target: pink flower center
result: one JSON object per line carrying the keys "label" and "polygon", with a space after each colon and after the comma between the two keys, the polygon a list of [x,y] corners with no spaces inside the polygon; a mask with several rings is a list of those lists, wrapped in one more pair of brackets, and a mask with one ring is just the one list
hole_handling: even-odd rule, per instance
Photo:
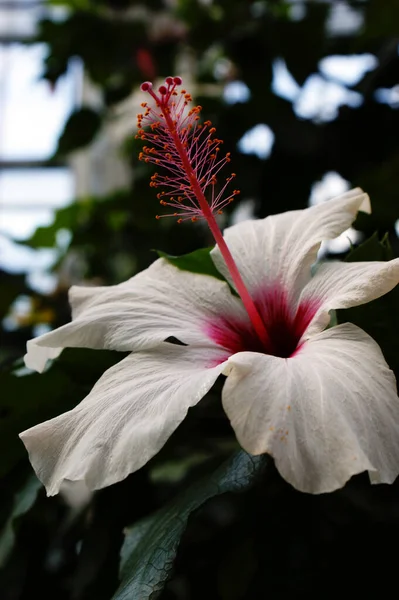
{"label": "pink flower center", "polygon": [[278,287],[263,290],[255,296],[255,304],[265,326],[268,336],[266,343],[261,341],[249,320],[226,315],[207,323],[206,330],[208,336],[220,346],[224,347],[232,354],[243,351],[259,352],[284,358],[292,357],[299,348],[300,339],[314,316],[318,308],[318,301],[309,301],[301,303],[294,312],[290,307],[286,293]]}

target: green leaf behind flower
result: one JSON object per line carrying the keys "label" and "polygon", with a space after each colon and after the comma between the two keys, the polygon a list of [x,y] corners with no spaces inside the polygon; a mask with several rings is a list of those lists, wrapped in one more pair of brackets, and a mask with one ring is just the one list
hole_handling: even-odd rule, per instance
{"label": "green leaf behind flower", "polygon": [[87,146],[94,138],[100,129],[102,120],[100,114],[88,107],[83,107],[78,110],[73,112],[69,117],[65,125],[64,130],[59,139],[55,157],[63,156],[77,149]]}
{"label": "green leaf behind flower", "polygon": [[346,258],[347,262],[379,261],[387,261],[394,258],[393,252],[387,234],[380,241],[378,234],[374,233],[373,235],[357,247],[353,248]]}
{"label": "green leaf behind flower", "polygon": [[134,598],[142,600],[155,600],[158,596],[169,577],[181,538],[191,514],[212,497],[229,492],[241,492],[251,487],[262,475],[270,460],[267,456],[254,457],[243,451],[239,451],[217,469],[211,476],[207,476],[195,483],[168,505],[153,515],[136,524],[127,532],[121,553],[121,583],[112,600],[130,600]]}
{"label": "green leaf behind flower", "polygon": [[15,539],[15,527],[19,518],[28,512],[35,502],[39,491],[42,487],[41,482],[37,479],[35,475],[31,475],[21,488],[15,495],[13,507],[8,519],[0,533],[0,568],[4,567],[13,547]]}
{"label": "green leaf behind flower", "polygon": [[211,247],[203,248],[181,256],[171,256],[161,251],[157,251],[158,255],[180,269],[194,273],[209,275],[224,281],[224,277],[222,275],[216,268],[210,255]]}

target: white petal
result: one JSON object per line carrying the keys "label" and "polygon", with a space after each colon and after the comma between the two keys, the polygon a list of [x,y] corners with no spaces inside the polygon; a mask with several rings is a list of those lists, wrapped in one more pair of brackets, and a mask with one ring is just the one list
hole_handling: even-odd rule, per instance
{"label": "white petal", "polygon": [[371,301],[391,291],[399,282],[399,258],[385,262],[333,263],[326,263],[320,266],[315,275],[305,287],[300,297],[300,302],[306,303],[310,301],[320,306],[304,336],[306,338],[327,326],[330,320],[329,311],[333,309],[342,309],[360,305]]}
{"label": "white petal", "polygon": [[[334,239],[349,227],[355,219],[359,210],[370,212],[369,197],[358,188],[325,203],[302,210],[292,211],[270,216],[265,219],[244,222],[226,229],[223,235],[236,262],[241,275],[250,292],[255,293],[266,286],[280,284],[293,297],[297,297],[310,276],[310,267],[315,262],[321,242],[325,240]],[[218,270],[231,282],[231,279],[217,245],[210,253]]]}
{"label": "white petal", "polygon": [[193,349],[171,344],[163,344],[154,350],[130,355],[106,372],[93,388],[91,392],[75,409],[23,432],[20,436],[28,451],[31,462],[39,478],[46,487],[48,495],[57,494],[63,481],[84,481],[89,489],[98,489],[112,484],[123,479],[142,466],[157,453],[187,414],[188,408],[198,403],[211,387],[223,369],[222,355],[220,350]]}
{"label": "white petal", "polygon": [[27,341],[27,352],[24,357],[25,365],[30,369],[35,370],[41,373],[45,368],[47,361],[53,359],[57,358],[61,353],[63,348],[58,347],[52,348],[42,347],[36,343],[35,339]]}
{"label": "white petal", "polygon": [[399,471],[399,403],[394,375],[388,367],[378,346],[365,332],[351,324],[344,324],[318,334],[305,343],[294,357],[286,359],[249,352],[238,353],[229,359],[225,371],[228,377],[223,390],[223,404],[241,445],[252,454],[269,453],[274,457],[277,468],[283,477],[296,488],[304,492],[317,493],[330,492],[341,487],[355,474],[368,470],[373,482],[393,483]]}
{"label": "white petal", "polygon": [[70,293],[74,321],[27,343],[26,365],[38,371],[43,371],[47,359],[59,354],[63,347],[84,347],[96,349],[112,349],[122,351],[130,351],[150,349],[173,335],[185,344],[203,345],[209,343],[213,346],[205,332],[205,322],[227,313],[245,319],[246,315],[240,300],[231,293],[228,284],[210,276],[192,273],[178,269],[163,259],[159,259],[150,268],[122,284],[106,287],[72,287]]}

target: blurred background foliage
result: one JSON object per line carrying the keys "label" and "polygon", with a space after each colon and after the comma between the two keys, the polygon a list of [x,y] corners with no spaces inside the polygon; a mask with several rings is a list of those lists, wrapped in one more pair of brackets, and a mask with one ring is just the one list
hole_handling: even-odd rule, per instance
{"label": "blurred background foliage", "polygon": [[[371,488],[364,476],[355,478],[341,492],[321,497],[307,497],[286,486],[267,460],[252,461],[242,453],[228,460],[236,445],[219,404],[217,390],[194,410],[158,456],[136,475],[91,497],[83,492],[49,500],[33,475],[17,433],[78,404],[105,369],[123,357],[116,353],[68,349],[43,376],[26,372],[21,360],[27,340],[43,330],[61,325],[70,319],[66,293],[71,284],[116,284],[148,266],[155,258],[154,248],[176,256],[213,243],[205,227],[154,219],[160,208],[148,181],[153,169],[138,162],[138,144],[135,138],[135,116],[142,100],[138,84],[178,73],[203,109],[203,118],[211,119],[231,156],[241,197],[223,217],[224,226],[249,214],[258,217],[307,206],[354,186],[362,186],[371,196],[373,214],[359,217],[353,241],[374,237],[354,253],[354,260],[386,259],[398,254],[399,190],[399,4],[396,0],[318,1],[258,0],[49,0],[48,5],[63,7],[62,18],[43,17],[34,37],[24,43],[46,45],[42,76],[54,90],[73,62],[82,66],[82,98],[67,119],[49,166],[69,164],[80,179],[95,179],[95,185],[76,185],[77,200],[55,211],[52,224],[40,227],[19,244],[32,249],[57,249],[52,271],[55,283],[49,294],[34,287],[24,273],[0,269],[1,362],[0,385],[0,492],[0,596],[2,600],[46,599],[85,600],[201,599],[246,600],[267,597],[335,597],[343,591],[369,594],[397,589],[393,544],[399,529],[399,486]],[[394,292],[361,311],[345,311],[337,317],[358,323],[378,339],[391,367],[398,373],[397,314],[398,294]],[[325,247],[325,256],[343,256],[349,245]],[[106,165],[110,156],[116,165],[109,183]],[[127,525],[129,529],[119,574],[120,553]],[[17,308],[21,297],[29,308],[21,315]]]}

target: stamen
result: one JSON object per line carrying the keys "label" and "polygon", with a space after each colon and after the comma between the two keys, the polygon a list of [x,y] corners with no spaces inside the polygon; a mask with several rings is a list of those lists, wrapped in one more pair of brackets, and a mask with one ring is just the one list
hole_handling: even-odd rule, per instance
{"label": "stamen", "polygon": [[[239,190],[234,190],[229,194],[225,194],[228,186],[234,177],[235,173],[226,178],[221,190],[216,195],[217,175],[226,164],[230,162],[230,153],[220,156],[220,145],[224,142],[214,137],[216,129],[209,120],[200,125],[199,120],[202,106],[196,106],[190,109],[191,95],[185,90],[176,90],[182,83],[181,77],[167,77],[164,84],[158,88],[158,94],[154,93],[151,81],[141,84],[141,90],[150,94],[156,105],[150,106],[144,103],[145,113],[137,115],[138,132],[136,138],[148,142],[152,146],[144,146],[138,158],[147,163],[153,163],[166,169],[170,175],[154,174],[151,178],[150,186],[166,188],[157,194],[162,206],[168,206],[179,211],[163,215],[156,215],[157,219],[164,217],[178,217],[178,224],[189,219],[194,222],[200,219],[205,219],[220,250],[255,330],[258,336],[264,344],[268,343],[269,337],[262,319],[244,283],[215,218],[216,214],[221,214],[224,207],[233,201]],[[208,191],[210,196],[210,202],[205,198]]]}

